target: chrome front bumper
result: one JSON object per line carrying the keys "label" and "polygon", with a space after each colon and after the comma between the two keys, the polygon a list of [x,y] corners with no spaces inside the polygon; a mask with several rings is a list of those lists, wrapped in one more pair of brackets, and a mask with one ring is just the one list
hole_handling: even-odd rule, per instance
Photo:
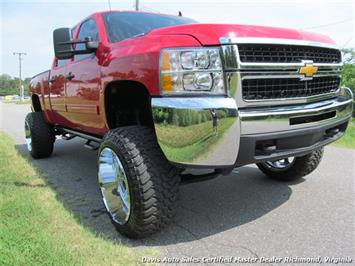
{"label": "chrome front bumper", "polygon": [[[234,164],[237,157],[239,148],[240,122],[237,106],[234,100],[226,97],[176,98],[165,97],[167,98],[153,98],[152,103],[153,121],[154,119],[155,129],[159,144],[168,160],[174,163],[198,167],[223,168]],[[214,122],[212,112],[218,113],[219,122]],[[214,123],[217,124],[217,131],[215,131]]]}
{"label": "chrome front bumper", "polygon": [[176,164],[192,167],[225,168],[266,160],[276,159],[281,157],[301,155],[323,146],[341,137],[352,114],[352,105],[353,97],[351,91],[347,88],[342,88],[340,94],[335,98],[312,103],[283,106],[244,108],[239,109],[235,100],[228,97],[198,97],[182,98],[174,97],[152,98],[152,105],[153,119],[159,144],[168,160]]}

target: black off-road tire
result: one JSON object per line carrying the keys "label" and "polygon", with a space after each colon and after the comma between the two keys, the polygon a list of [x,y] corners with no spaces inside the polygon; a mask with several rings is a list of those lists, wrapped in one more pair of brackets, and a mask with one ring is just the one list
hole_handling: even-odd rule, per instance
{"label": "black off-road tire", "polygon": [[119,232],[124,235],[131,238],[143,238],[163,229],[172,219],[175,216],[180,181],[179,170],[166,159],[158,144],[154,131],[150,128],[139,126],[130,126],[121,128],[114,129],[108,132],[100,146],[99,153],[106,147],[112,149],[120,159],[126,174],[129,188],[131,209],[129,217],[126,223],[120,224],[114,221],[109,213],[111,220]]}
{"label": "black off-road tire", "polygon": [[55,136],[53,128],[45,121],[44,117],[42,112],[32,112],[28,113],[25,119],[25,128],[26,124],[30,133],[31,143],[31,147],[32,147],[29,151],[32,157],[37,159],[49,157],[52,153],[55,140]]}
{"label": "black off-road tire", "polygon": [[304,156],[294,158],[293,164],[288,168],[284,170],[279,170],[281,169],[275,170],[270,168],[263,163],[258,163],[257,165],[260,170],[269,177],[276,180],[281,181],[293,181],[301,178],[309,174],[315,170],[318,166],[322,158],[323,154],[323,147],[310,153]]}

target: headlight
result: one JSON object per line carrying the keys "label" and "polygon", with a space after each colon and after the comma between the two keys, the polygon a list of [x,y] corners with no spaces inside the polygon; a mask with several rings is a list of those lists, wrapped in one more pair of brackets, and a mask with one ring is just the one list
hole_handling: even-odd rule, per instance
{"label": "headlight", "polygon": [[226,94],[223,77],[221,60],[218,48],[185,48],[181,49],[166,49],[162,50],[160,60],[160,83],[162,94],[177,94],[200,93],[205,93],[222,95]]}

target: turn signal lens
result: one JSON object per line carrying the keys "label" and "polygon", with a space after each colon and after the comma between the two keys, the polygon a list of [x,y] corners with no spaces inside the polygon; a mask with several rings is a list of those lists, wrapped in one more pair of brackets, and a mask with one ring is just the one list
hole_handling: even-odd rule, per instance
{"label": "turn signal lens", "polygon": [[167,71],[171,70],[170,58],[170,54],[167,52],[163,52],[162,56],[161,69],[163,71]]}
{"label": "turn signal lens", "polygon": [[166,74],[161,77],[161,83],[162,89],[166,92],[171,92],[173,87],[172,79],[172,75],[170,74]]}

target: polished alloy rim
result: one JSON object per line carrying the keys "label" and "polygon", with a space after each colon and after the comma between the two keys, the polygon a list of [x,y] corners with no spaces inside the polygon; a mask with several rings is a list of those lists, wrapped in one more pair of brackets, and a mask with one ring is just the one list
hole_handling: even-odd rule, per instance
{"label": "polished alloy rim", "polygon": [[268,161],[264,163],[263,164],[267,167],[272,170],[278,171],[285,170],[291,167],[294,163],[294,157],[287,157],[289,158],[285,158],[278,160],[272,161]]}
{"label": "polished alloy rim", "polygon": [[128,182],[127,177],[121,162],[117,155],[111,148],[106,147],[100,152],[99,159],[99,165],[98,174],[99,182],[105,206],[114,221],[120,224],[124,224],[128,221],[130,213],[130,196]]}
{"label": "polished alloy rim", "polygon": [[27,122],[25,122],[25,139],[27,147],[28,150],[31,151],[32,151],[32,141],[31,132],[29,126]]}

